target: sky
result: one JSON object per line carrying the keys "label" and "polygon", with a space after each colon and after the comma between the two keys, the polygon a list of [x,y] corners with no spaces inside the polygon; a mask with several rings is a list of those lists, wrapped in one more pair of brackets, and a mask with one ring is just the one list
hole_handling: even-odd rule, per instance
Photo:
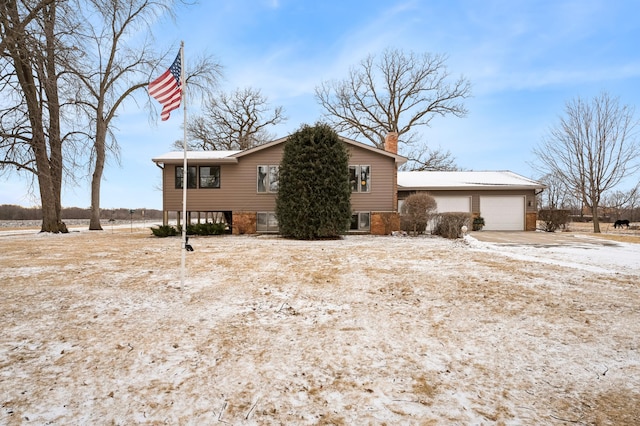
{"label": "sky", "polygon": [[[451,151],[458,167],[467,170],[510,170],[530,178],[538,178],[533,150],[564,113],[566,103],[578,97],[589,100],[604,91],[637,109],[640,105],[640,53],[636,45],[640,37],[639,2],[634,0],[605,1],[597,0],[430,0],[365,0],[315,2],[299,0],[202,0],[200,4],[178,7],[175,19],[160,19],[153,25],[159,49],[178,49],[181,41],[185,43],[185,63],[188,71],[190,58],[211,54],[224,66],[220,89],[227,91],[248,87],[260,89],[272,107],[283,106],[287,121],[269,129],[278,138],[295,132],[303,124],[313,124],[322,119],[322,110],[314,97],[314,89],[324,81],[344,79],[367,55],[379,55],[389,47],[409,52],[447,55],[446,66],[452,78],[465,77],[472,85],[472,96],[464,101],[469,114],[462,118],[451,116],[434,118],[430,126],[419,131],[428,146]],[[165,123],[151,117],[139,97],[121,108],[114,131],[120,146],[120,161],[111,158],[103,174],[101,208],[162,208],[161,171],[150,159],[172,150],[171,145],[182,138],[183,109],[175,110]],[[27,181],[14,174],[0,176],[0,204],[39,205],[39,198],[29,194]],[[90,181],[66,182],[61,199],[64,207],[90,207]],[[200,112],[198,103],[187,105],[189,117]]]}

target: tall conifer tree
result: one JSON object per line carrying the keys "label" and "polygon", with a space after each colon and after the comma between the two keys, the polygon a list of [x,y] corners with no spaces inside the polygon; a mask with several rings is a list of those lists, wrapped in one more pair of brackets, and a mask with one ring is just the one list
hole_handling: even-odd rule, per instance
{"label": "tall conifer tree", "polygon": [[276,211],[280,232],[284,236],[300,239],[334,238],[346,232],[349,228],[351,214],[350,197],[351,193],[348,180],[348,161],[349,155],[346,147],[337,134],[328,124],[318,123],[314,126],[303,125],[297,132],[290,136],[284,147],[284,152],[279,171],[279,185]]}

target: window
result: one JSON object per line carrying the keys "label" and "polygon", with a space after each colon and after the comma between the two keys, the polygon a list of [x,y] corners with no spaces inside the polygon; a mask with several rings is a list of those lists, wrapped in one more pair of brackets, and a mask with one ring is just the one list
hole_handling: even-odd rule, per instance
{"label": "window", "polygon": [[278,192],[279,176],[279,166],[275,165],[258,165],[257,168],[257,190],[259,193]]}
{"label": "window", "polygon": [[352,215],[351,219],[351,223],[350,230],[355,231],[370,231],[370,212],[357,212]]}
{"label": "window", "polygon": [[352,192],[370,192],[370,182],[371,166],[365,165],[350,165],[349,168],[349,177],[350,187]]}
{"label": "window", "polygon": [[[187,188],[197,188],[197,171],[195,166],[188,166],[187,169],[188,170],[187,177]],[[177,166],[176,170],[175,189],[183,189],[183,166]]]}
{"label": "window", "polygon": [[278,223],[274,212],[258,212],[257,217],[256,230],[259,232],[278,232]]}
{"label": "window", "polygon": [[[191,189],[200,188],[220,188],[220,166],[188,166],[187,184],[187,188]],[[183,166],[176,166],[175,171],[175,189],[183,189]]]}
{"label": "window", "polygon": [[199,166],[199,180],[200,188],[220,188],[220,166]]}

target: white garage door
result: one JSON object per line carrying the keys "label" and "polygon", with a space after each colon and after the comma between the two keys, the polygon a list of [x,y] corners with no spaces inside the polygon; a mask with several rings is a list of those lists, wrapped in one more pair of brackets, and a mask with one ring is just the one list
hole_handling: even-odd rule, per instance
{"label": "white garage door", "polygon": [[480,213],[485,221],[484,230],[497,230],[504,231],[509,230],[520,231],[524,231],[525,211],[525,196],[480,196]]}
{"label": "white garage door", "polygon": [[441,213],[450,212],[471,212],[471,196],[433,196],[437,203],[437,212]]}

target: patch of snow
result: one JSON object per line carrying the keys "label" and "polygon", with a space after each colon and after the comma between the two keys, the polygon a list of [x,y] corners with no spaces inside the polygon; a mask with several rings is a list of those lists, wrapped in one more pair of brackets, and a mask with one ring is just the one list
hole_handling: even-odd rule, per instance
{"label": "patch of snow", "polygon": [[350,236],[334,241],[293,241],[275,237],[228,236],[191,238],[195,251],[187,254],[185,286],[180,285],[180,238],[152,238],[148,230],[84,231],[66,235],[21,234],[0,238],[0,319],[4,327],[0,339],[0,424],[63,424],[136,423],[272,425],[287,424],[633,424],[640,416],[640,244],[595,244],[581,237],[572,245],[545,247],[483,243],[472,237],[454,241],[431,237],[392,237]]}

